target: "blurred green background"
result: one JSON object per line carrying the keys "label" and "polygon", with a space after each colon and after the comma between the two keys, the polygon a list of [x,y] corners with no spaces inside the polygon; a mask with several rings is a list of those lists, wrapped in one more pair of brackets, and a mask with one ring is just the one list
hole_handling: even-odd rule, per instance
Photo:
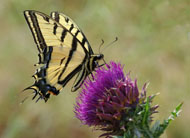
{"label": "blurred green background", "polygon": [[178,103],[184,101],[183,110],[181,116],[171,123],[167,130],[162,136],[162,138],[188,138],[190,135],[189,127],[190,121],[190,83],[190,0],[93,0],[35,0],[1,0],[0,9],[0,137],[5,138],[73,138],[96,138],[101,133],[81,124],[75,117],[74,110],[75,99],[79,92],[74,93],[70,92],[72,82],[69,83],[57,97],[53,97],[45,104],[43,100],[36,104],[35,101],[28,100],[22,105],[19,104],[22,99],[21,90],[33,83],[31,76],[35,70],[33,64],[38,62],[37,49],[23,15],[23,10],[29,9],[38,10],[47,14],[53,11],[59,11],[64,13],[73,19],[81,28],[87,37],[94,51],[97,52],[102,38],[105,42],[105,46],[116,38],[116,36],[120,39],[104,51],[106,61],[114,60],[125,64],[125,68],[126,72],[131,71],[132,78],[138,78],[138,83],[141,88],[144,82],[150,82],[148,89],[148,95],[160,92],[160,96],[157,96],[154,103],[160,105],[159,114],[154,115],[155,119],[163,120],[168,117],[170,113]]}

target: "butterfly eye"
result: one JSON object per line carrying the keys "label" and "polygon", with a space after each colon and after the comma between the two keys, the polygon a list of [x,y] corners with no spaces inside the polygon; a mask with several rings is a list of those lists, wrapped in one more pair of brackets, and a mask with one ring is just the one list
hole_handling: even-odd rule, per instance
{"label": "butterfly eye", "polygon": [[100,54],[96,56],[95,60],[100,60],[104,58],[104,55],[102,54]]}
{"label": "butterfly eye", "polygon": [[104,55],[102,54],[100,54],[100,59],[103,59],[104,57]]}

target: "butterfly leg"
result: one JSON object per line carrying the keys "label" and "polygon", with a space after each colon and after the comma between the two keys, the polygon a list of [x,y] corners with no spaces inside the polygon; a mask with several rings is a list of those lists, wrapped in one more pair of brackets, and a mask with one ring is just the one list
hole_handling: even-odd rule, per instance
{"label": "butterfly leg", "polygon": [[103,66],[107,63],[102,63],[104,64],[98,65],[98,68]]}
{"label": "butterfly leg", "polygon": [[[38,99],[37,98],[36,103],[41,99],[42,99],[42,98],[41,94]],[[45,102],[46,102],[46,101],[45,100]]]}

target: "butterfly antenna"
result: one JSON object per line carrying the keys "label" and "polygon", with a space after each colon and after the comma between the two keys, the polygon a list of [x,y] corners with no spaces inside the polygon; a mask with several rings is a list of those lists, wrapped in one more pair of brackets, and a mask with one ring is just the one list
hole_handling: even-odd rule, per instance
{"label": "butterfly antenna", "polygon": [[[101,49],[102,46],[104,42],[103,38],[102,41],[102,42],[99,48],[99,52],[101,55],[102,51],[104,50],[106,49],[105,48],[106,48],[113,44],[114,43],[118,40],[118,37],[116,37],[115,40],[110,43],[104,47],[104,48],[103,50],[102,48],[102,50],[101,52]],[[104,64],[107,64],[108,65],[103,57],[102,61],[103,59]]]}
{"label": "butterfly antenna", "polygon": [[[99,54],[101,54],[101,47],[103,46],[104,42],[103,38],[102,40],[101,38],[102,42],[99,47]],[[106,62],[104,58],[102,59],[104,63],[105,65],[106,63]]]}
{"label": "butterfly antenna", "polygon": [[118,37],[116,37],[115,40],[105,46],[102,50],[102,51],[109,47],[110,46],[118,40]]}
{"label": "butterfly antenna", "polygon": [[102,45],[103,47],[104,41],[103,39],[100,40],[102,41],[99,47],[99,54],[101,54],[101,52],[100,52]]}

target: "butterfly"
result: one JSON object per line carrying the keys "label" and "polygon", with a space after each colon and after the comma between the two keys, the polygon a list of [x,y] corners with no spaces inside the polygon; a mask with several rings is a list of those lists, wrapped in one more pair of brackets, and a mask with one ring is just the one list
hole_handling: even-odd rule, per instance
{"label": "butterfly", "polygon": [[56,12],[51,12],[50,16],[38,11],[29,10],[24,11],[24,16],[32,33],[33,37],[38,49],[38,53],[39,61],[36,65],[38,67],[33,77],[35,80],[34,84],[24,89],[24,91],[30,89],[34,90],[34,95],[32,99],[35,99],[38,94],[40,97],[36,100],[43,99],[46,101],[45,102],[49,99],[50,95],[58,95],[65,85],[76,75],[76,78],[72,87],[70,91],[75,91],[80,88],[86,77],[93,72],[96,68],[100,66],[98,62],[103,59],[104,55],[102,54],[94,54],[94,53],[88,41],[83,33],[79,27],[67,16],[62,13]]}

